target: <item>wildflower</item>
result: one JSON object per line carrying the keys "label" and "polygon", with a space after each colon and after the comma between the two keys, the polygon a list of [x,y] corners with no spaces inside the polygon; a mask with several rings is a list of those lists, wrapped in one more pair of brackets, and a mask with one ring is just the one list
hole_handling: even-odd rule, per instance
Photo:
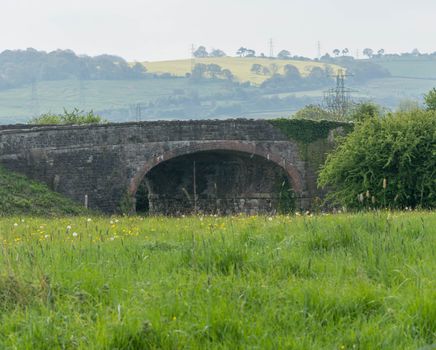
{"label": "wildflower", "polygon": [[66,227],[67,231],[71,230],[72,227],[69,225]]}
{"label": "wildflower", "polygon": [[91,222],[92,220],[93,219],[89,218],[88,217],[87,222]]}
{"label": "wildflower", "polygon": [[110,225],[113,225],[114,223],[114,221],[112,219],[110,222]]}
{"label": "wildflower", "polygon": [[176,315],[175,317],[174,315],[172,318],[173,321],[176,321],[177,319]]}
{"label": "wildflower", "polygon": [[274,219],[271,217],[269,217],[268,220],[271,221]]}
{"label": "wildflower", "polygon": [[44,237],[46,239],[48,239],[50,237],[47,233]]}
{"label": "wildflower", "polygon": [[113,241],[115,240],[115,237],[111,237],[110,240]]}
{"label": "wildflower", "polygon": [[73,232],[72,235],[73,237],[77,237],[78,235],[78,233],[77,232]]}
{"label": "wildflower", "polygon": [[387,187],[387,180],[385,177],[383,180],[383,189],[386,189]]}
{"label": "wildflower", "polygon": [[17,227],[18,225],[18,223],[14,223],[14,227]]}

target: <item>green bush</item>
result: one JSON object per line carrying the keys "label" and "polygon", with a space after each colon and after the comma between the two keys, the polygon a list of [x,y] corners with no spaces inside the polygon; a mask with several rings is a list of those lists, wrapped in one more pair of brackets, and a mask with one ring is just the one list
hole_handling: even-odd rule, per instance
{"label": "green bush", "polygon": [[69,125],[94,124],[98,124],[107,122],[103,118],[98,115],[94,114],[92,110],[88,112],[81,111],[76,108],[70,112],[65,109],[63,114],[51,114],[53,113],[42,114],[41,116],[33,118],[29,121],[29,124],[42,125]]}
{"label": "green bush", "polygon": [[363,119],[347,137],[343,139],[336,151],[329,155],[320,173],[319,180],[319,186],[332,188],[328,198],[333,204],[337,204],[352,208],[362,208],[367,207],[378,208],[383,207],[398,208],[413,207],[436,208],[436,111],[415,110],[410,112],[398,112],[382,118],[375,117]]}

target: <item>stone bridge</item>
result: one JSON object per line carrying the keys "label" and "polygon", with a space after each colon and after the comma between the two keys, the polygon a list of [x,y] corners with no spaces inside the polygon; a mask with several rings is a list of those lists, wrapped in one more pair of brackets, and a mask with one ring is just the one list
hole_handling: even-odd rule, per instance
{"label": "stone bridge", "polygon": [[[309,209],[317,197],[323,197],[324,193],[316,187],[316,173],[326,154],[332,148],[334,131],[342,128],[338,123],[329,123],[327,133],[313,136],[306,142],[298,135],[307,133],[307,121],[300,126],[297,122],[291,125],[291,134],[270,120],[239,120],[164,121],[75,126],[41,126],[17,125],[0,127],[0,162],[5,168],[22,173],[33,179],[47,183],[51,188],[83,204],[86,196],[90,208],[110,213],[126,210],[148,211],[152,214],[178,214],[198,211],[210,213],[269,213],[294,206],[298,209]],[[312,122],[311,128],[319,128],[317,122]]]}

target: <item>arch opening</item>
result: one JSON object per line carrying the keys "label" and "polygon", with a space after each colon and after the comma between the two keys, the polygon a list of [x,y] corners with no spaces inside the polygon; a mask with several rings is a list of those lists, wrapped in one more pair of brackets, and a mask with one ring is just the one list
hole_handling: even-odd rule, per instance
{"label": "arch opening", "polygon": [[203,151],[177,156],[156,165],[147,172],[137,187],[136,195],[136,211],[140,213],[148,213],[152,215],[177,215],[197,213],[214,214],[234,214],[238,213],[255,214],[268,214],[292,212],[295,208],[296,198],[293,188],[291,179],[285,169],[274,162],[258,155],[235,151],[223,150]]}

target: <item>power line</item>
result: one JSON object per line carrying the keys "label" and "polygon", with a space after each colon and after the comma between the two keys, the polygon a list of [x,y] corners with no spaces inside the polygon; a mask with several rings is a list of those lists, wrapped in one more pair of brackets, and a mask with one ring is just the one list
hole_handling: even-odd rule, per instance
{"label": "power line", "polygon": [[33,79],[31,85],[31,97],[30,106],[31,112],[34,117],[39,116],[39,109],[40,109],[39,105],[38,90],[37,83],[35,79]]}
{"label": "power line", "polygon": [[319,60],[321,57],[321,43],[319,40],[317,43],[317,56]]}
{"label": "power line", "polygon": [[85,91],[85,87],[84,82],[82,78],[83,77],[79,77],[79,106],[81,109],[85,109],[86,100]]}
{"label": "power line", "polygon": [[270,40],[269,38],[269,57],[272,58],[274,57],[274,45],[272,37]]}
{"label": "power line", "polygon": [[191,46],[191,76],[193,72],[195,67],[195,47],[193,43]]}
{"label": "power line", "polygon": [[328,90],[324,92],[324,103],[328,111],[339,118],[345,117],[352,104],[351,92],[355,92],[345,86],[345,79],[353,75],[345,73],[342,69],[338,69],[337,74],[330,77],[334,77],[336,81],[336,87]]}

